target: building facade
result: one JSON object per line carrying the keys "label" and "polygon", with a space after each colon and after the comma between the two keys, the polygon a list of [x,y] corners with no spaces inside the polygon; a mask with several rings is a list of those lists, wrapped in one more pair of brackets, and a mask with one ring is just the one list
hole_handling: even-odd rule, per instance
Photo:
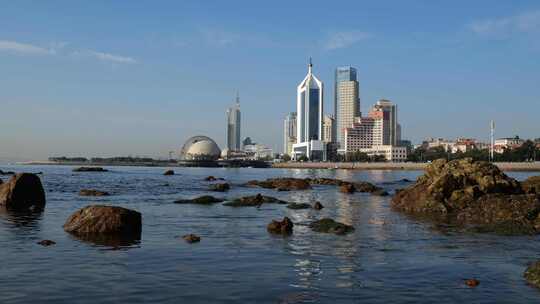
{"label": "building facade", "polygon": [[292,146],[296,143],[297,129],[297,112],[291,112],[285,117],[284,122],[284,135],[283,150],[283,154],[292,155]]}
{"label": "building facade", "polygon": [[330,115],[325,115],[323,121],[323,134],[322,141],[326,143],[330,143],[335,142],[334,137],[334,126],[335,122],[334,118]]}
{"label": "building facade", "polygon": [[293,159],[297,159],[302,154],[312,160],[325,160],[325,148],[322,139],[323,105],[323,84],[318,78],[313,75],[312,70],[311,58],[308,67],[308,72],[305,78],[297,87],[297,133],[296,144],[293,145]]}
{"label": "building facade", "polygon": [[397,146],[399,142],[401,136],[400,132],[401,127],[398,128],[397,106],[390,101],[385,99],[381,99],[375,104],[370,112],[369,116],[372,117],[382,118],[384,126],[383,127],[383,144],[388,145]]}
{"label": "building facade", "polygon": [[236,98],[236,103],[234,107],[229,108],[227,111],[227,148],[232,151],[236,151],[241,150],[241,123],[240,100],[238,94]]}
{"label": "building facade", "polygon": [[355,118],[361,116],[360,111],[359,84],[357,80],[357,72],[355,68],[349,66],[345,67],[338,67],[335,71],[334,96],[334,112],[335,126],[333,139],[334,137],[340,148],[344,148],[345,134],[345,129],[351,127]]}

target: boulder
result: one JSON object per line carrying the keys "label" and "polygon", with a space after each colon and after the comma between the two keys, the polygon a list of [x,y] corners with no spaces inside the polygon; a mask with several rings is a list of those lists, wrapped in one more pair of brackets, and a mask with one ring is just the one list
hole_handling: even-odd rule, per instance
{"label": "boulder", "polygon": [[191,199],[185,199],[177,200],[173,203],[178,204],[192,204],[207,205],[211,205],[217,203],[223,202],[225,200],[224,199],[206,195]]}
{"label": "boulder", "polygon": [[107,196],[111,195],[107,192],[93,189],[81,189],[79,193],[80,196]]}
{"label": "boulder", "polygon": [[478,162],[471,159],[465,159],[450,161],[442,159],[435,161],[426,168],[426,172],[411,186],[396,192],[392,200],[392,205],[395,209],[414,214],[432,215],[439,219],[448,220],[462,226],[481,232],[493,232],[501,234],[534,234],[540,232],[540,220],[538,216],[540,209],[540,202],[537,196],[525,194],[519,182],[507,176],[496,166],[487,162]]}
{"label": "boulder", "polygon": [[230,190],[230,185],[227,183],[216,183],[218,184],[213,184],[209,187],[211,191],[221,192],[225,192],[229,190]]}
{"label": "boulder", "polygon": [[354,231],[354,227],[338,222],[337,222],[329,218],[325,218],[311,223],[309,226],[312,230],[316,232],[327,233],[332,233],[340,235],[346,234]]}
{"label": "boulder", "polygon": [[540,176],[532,176],[521,182],[521,185],[523,189],[526,193],[535,194],[540,194]]}
{"label": "boulder", "polygon": [[273,189],[277,189],[281,191],[300,190],[312,189],[308,181],[304,179],[294,178],[271,178],[264,181],[258,181],[254,180],[250,181],[245,185],[250,186],[254,186],[264,188]]}
{"label": "boulder", "polygon": [[101,167],[80,167],[73,169],[73,172],[108,172],[108,170]]}
{"label": "boulder", "polygon": [[162,174],[166,176],[174,175],[176,173],[172,170],[167,170]]}
{"label": "boulder", "polygon": [[343,183],[339,188],[340,192],[350,194],[354,193],[356,190],[355,186],[351,183]]}
{"label": "boulder", "polygon": [[287,217],[284,217],[282,221],[271,220],[273,221],[267,225],[267,231],[274,234],[278,234],[287,235],[292,234],[294,225],[292,221]]}
{"label": "boulder", "polygon": [[286,206],[286,207],[290,209],[296,209],[294,210],[301,209],[309,209],[313,207],[309,204],[305,203],[291,203]]}
{"label": "boulder", "polygon": [[318,210],[320,210],[324,208],[324,207],[321,203],[317,201],[313,206],[313,209]]}
{"label": "boulder", "polygon": [[540,288],[540,261],[538,261],[533,263],[528,266],[524,273],[524,276],[528,283],[538,288]]}
{"label": "boulder", "polygon": [[258,207],[264,204],[287,204],[287,202],[278,199],[273,197],[268,196],[264,196],[260,194],[253,196],[248,196],[235,199],[233,201],[225,203],[222,205],[233,207]]}
{"label": "boulder", "polygon": [[189,243],[193,243],[200,242],[201,238],[198,236],[194,234],[188,234],[181,237],[185,240],[185,241]]}
{"label": "boulder", "polygon": [[37,175],[29,173],[20,173],[15,175],[14,175],[6,182],[0,185],[0,206],[5,206],[6,209],[20,211],[36,209],[34,210],[42,210],[45,206],[46,201],[45,194],[41,181]]}
{"label": "boulder", "polygon": [[63,227],[66,232],[79,236],[93,236],[106,235],[138,237],[140,239],[142,228],[141,214],[136,211],[120,207],[97,205],[92,205],[83,208],[72,214],[66,221]]}

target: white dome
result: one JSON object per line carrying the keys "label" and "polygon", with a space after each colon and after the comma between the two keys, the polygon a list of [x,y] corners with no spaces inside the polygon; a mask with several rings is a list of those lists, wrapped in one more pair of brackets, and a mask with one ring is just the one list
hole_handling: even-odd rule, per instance
{"label": "white dome", "polygon": [[187,140],[182,149],[181,154],[181,159],[188,160],[216,160],[220,157],[221,151],[217,144],[211,139],[205,136],[196,136]]}

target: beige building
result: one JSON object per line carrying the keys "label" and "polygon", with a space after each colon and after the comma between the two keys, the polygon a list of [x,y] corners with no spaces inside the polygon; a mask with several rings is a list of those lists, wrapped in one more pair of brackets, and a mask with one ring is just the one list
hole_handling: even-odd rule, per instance
{"label": "beige building", "polygon": [[356,118],[360,116],[359,84],[357,80],[356,69],[352,67],[340,67],[336,69],[335,82],[335,102],[334,100],[335,111],[334,115],[336,128],[335,126],[336,141],[339,143],[339,149],[345,149],[345,135],[346,129],[352,127],[353,124]]}
{"label": "beige building", "polygon": [[407,160],[407,148],[403,147],[387,145],[383,145],[379,146],[374,146],[370,148],[363,149],[359,149],[359,151],[365,153],[369,156],[373,156],[378,155],[384,156],[387,161],[394,162],[403,162]]}
{"label": "beige building", "polygon": [[333,137],[334,119],[331,115],[325,115],[323,119],[323,142],[330,143],[335,141]]}

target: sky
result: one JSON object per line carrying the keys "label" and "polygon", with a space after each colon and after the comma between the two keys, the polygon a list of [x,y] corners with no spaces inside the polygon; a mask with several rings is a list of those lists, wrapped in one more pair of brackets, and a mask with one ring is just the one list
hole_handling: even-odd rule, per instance
{"label": "sky", "polygon": [[287,113],[295,110],[296,87],[306,74],[309,56],[313,58],[314,72],[325,84],[325,113],[333,114],[333,73],[337,66],[350,65],[357,68],[360,87],[361,109],[365,114],[379,98],[390,99],[398,105],[403,137],[417,143],[428,137],[471,137],[488,141],[489,120],[496,120],[496,137],[520,136],[526,138],[540,137],[540,1],[460,1],[297,1],[60,1],[0,0],[0,159],[41,160],[53,156],[138,156],[167,157],[169,151],[178,150],[186,139],[194,135],[208,135],[224,148],[226,129],[226,107],[233,105],[237,89],[241,93],[242,134],[279,152],[282,148],[283,120]]}

